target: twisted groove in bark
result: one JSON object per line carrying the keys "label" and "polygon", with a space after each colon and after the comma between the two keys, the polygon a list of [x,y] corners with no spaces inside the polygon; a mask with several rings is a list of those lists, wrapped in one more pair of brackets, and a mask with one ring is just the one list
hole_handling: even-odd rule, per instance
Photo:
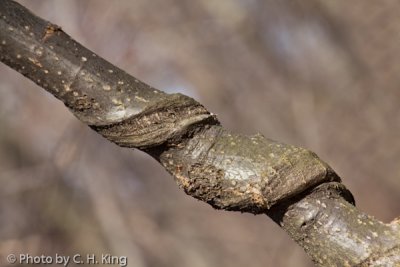
{"label": "twisted groove in bark", "polygon": [[355,209],[352,194],[340,183],[340,179],[329,166],[308,150],[272,141],[260,135],[246,136],[231,133],[222,128],[215,116],[193,99],[179,94],[169,95],[142,82],[106,61],[82,46],[63,32],[60,27],[40,19],[18,4],[9,0],[2,0],[0,7],[0,60],[29,78],[59,99],[82,121],[110,140],[121,146],[136,147],[155,157],[175,178],[180,186],[190,195],[211,204],[215,208],[255,213],[265,213],[276,221],[308,253],[315,263],[322,266],[396,266],[399,262],[400,227],[398,223],[384,224]]}
{"label": "twisted groove in bark", "polygon": [[[176,179],[185,192],[220,209],[235,210],[256,213],[261,213],[280,201],[294,196],[323,182],[340,180],[329,167],[314,154],[304,149],[268,140],[261,135],[249,137],[229,133],[223,130],[215,116],[192,98],[179,94],[168,95],[147,85],[107,62],[75,41],[62,31],[60,27],[28,15],[30,12],[7,2],[0,25],[9,31],[3,37],[5,44],[0,46],[2,53],[1,60],[10,65],[18,65],[17,70],[28,77],[63,101],[68,108],[82,121],[111,141],[122,146],[143,149],[157,158]],[[22,21],[15,18],[26,18]]]}
{"label": "twisted groove in bark", "polygon": [[220,125],[215,116],[211,114],[201,105],[193,99],[181,94],[172,94],[166,96],[166,98],[151,105],[146,107],[143,111],[120,122],[99,126],[93,125],[92,128],[109,140],[121,146],[127,147],[138,148],[143,150],[147,150],[166,143],[171,145],[180,141],[186,133],[195,126],[200,128],[200,125],[209,124]]}
{"label": "twisted groove in bark", "polygon": [[256,213],[263,213],[274,205],[291,198],[324,182],[340,181],[340,179],[327,164],[322,161],[313,153],[308,150],[270,140],[259,134],[252,136],[247,136],[231,133],[220,126],[212,126],[208,125],[203,130],[191,138],[183,141],[184,145],[172,147],[160,155],[160,160],[167,170],[177,178],[178,183],[189,195],[211,204],[214,208]]}

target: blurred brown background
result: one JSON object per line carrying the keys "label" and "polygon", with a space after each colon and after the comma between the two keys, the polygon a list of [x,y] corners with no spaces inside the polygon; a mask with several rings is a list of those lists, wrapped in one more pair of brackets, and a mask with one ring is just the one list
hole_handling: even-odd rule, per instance
{"label": "blurred brown background", "polygon": [[[270,138],[312,149],[334,168],[354,194],[359,208],[387,222],[400,214],[400,89],[400,5],[398,1],[324,1],[320,0],[300,1],[223,0],[219,1],[138,0],[130,1],[27,0],[19,1],[39,15],[59,25],[78,41],[123,69],[156,88],[170,92],[181,92],[196,98],[219,117],[224,126],[235,131],[248,134],[259,132]],[[128,256],[129,266],[140,267],[165,266],[206,267],[313,266],[304,252],[277,226],[266,217],[218,211],[185,195],[158,163],[140,151],[119,148],[103,139],[73,117],[61,103],[21,75],[0,65],[0,265],[5,267],[5,256],[11,252],[38,255],[101,253]]]}

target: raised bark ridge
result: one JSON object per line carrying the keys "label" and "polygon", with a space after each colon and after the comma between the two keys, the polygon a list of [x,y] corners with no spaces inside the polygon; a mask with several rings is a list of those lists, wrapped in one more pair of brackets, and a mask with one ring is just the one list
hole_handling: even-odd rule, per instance
{"label": "raised bark ridge", "polygon": [[[33,16],[26,10],[10,2],[6,2],[1,26],[8,30],[8,34],[2,37],[5,43],[1,47],[3,63],[16,65],[18,70],[64,102],[74,115],[109,140],[121,146],[136,148],[147,151],[157,158],[176,179],[185,192],[218,208],[223,209],[261,213],[280,201],[294,196],[323,182],[340,181],[339,177],[313,153],[303,149],[269,140],[260,135],[247,137],[227,132],[220,125],[218,119],[192,98],[179,94],[170,95],[153,88],[124,72],[82,46],[64,33],[60,27]],[[15,51],[15,43],[19,43],[17,55]],[[157,153],[151,151],[163,151]]]}
{"label": "raised bark ridge", "polygon": [[193,99],[180,94],[170,95],[149,86],[111,64],[76,42],[58,27],[37,17],[20,5],[10,0],[3,0],[0,6],[0,60],[30,79],[62,101],[76,117],[109,140],[121,146],[139,148],[156,158],[174,177],[187,194],[211,204],[214,208],[255,213],[265,213],[278,223],[311,257],[320,266],[397,266],[400,262],[400,229],[398,221],[388,224],[384,224],[354,208],[354,200],[350,192],[340,183],[340,179],[329,166],[308,150],[273,141],[260,135],[246,136],[235,134],[223,129],[215,116]]}
{"label": "raised bark ridge", "polygon": [[161,154],[160,161],[167,170],[175,176],[179,184],[189,195],[211,204],[214,208],[255,213],[262,213],[279,202],[284,201],[324,182],[340,181],[340,179],[327,164],[322,161],[313,153],[305,149],[272,141],[259,134],[252,136],[245,136],[231,133],[218,126],[208,126],[191,138],[185,141],[184,145],[173,147]]}

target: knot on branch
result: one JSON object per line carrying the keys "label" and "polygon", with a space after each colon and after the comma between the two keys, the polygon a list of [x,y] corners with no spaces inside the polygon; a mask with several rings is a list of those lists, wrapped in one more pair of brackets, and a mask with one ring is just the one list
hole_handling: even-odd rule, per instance
{"label": "knot on branch", "polygon": [[181,94],[170,94],[157,101],[146,106],[142,112],[122,121],[106,125],[91,125],[92,128],[109,140],[121,146],[137,148],[144,150],[151,150],[158,146],[167,144],[171,145],[181,143],[184,136],[188,136],[203,124],[209,124],[218,125],[219,123],[214,114],[209,113],[206,108],[193,99]]}
{"label": "knot on branch", "polygon": [[263,213],[275,205],[281,203],[323,183],[334,181],[340,182],[340,178],[335,174],[333,170],[314,153],[305,149],[273,141],[259,134],[252,136],[248,136],[233,134],[225,130],[220,126],[205,126],[204,130],[187,141],[183,146],[173,147],[160,156],[160,160],[167,170],[174,175],[179,185],[184,189],[186,193],[196,198],[211,204],[213,208],[255,213]]}

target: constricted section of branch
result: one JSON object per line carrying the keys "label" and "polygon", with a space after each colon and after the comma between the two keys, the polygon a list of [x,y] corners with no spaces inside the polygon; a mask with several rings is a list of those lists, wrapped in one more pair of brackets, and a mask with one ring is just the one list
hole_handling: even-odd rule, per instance
{"label": "constricted section of branch", "polygon": [[214,115],[192,98],[179,94],[168,94],[152,88],[101,58],[75,41],[58,27],[35,16],[26,9],[11,1],[5,1],[0,9],[1,45],[1,60],[41,86],[59,99],[81,120],[109,140],[121,146],[138,148],[147,152],[159,160],[176,179],[185,192],[218,208],[246,212],[261,213],[283,200],[288,199],[321,183],[341,180],[330,167],[310,151],[270,140],[261,135],[251,136],[238,135],[224,130]]}
{"label": "constricted section of branch", "polygon": [[3,0],[0,6],[0,60],[30,79],[62,101],[76,117],[109,140],[121,146],[141,149],[155,158],[174,176],[178,184],[187,194],[208,203],[218,209],[232,210],[256,214],[265,213],[276,221],[301,245],[317,264],[324,266],[366,266],[370,264],[376,266],[383,260],[393,263],[400,262],[396,255],[399,250],[399,229],[370,218],[364,220],[365,215],[354,207],[354,200],[350,192],[341,184],[338,175],[314,153],[302,148],[273,141],[261,135],[248,136],[232,133],[224,129],[214,115],[192,98],[179,94],[167,94],[149,86],[111,64],[73,40],[57,26],[33,15],[30,11],[10,0]]}
{"label": "constricted section of branch", "polygon": [[305,149],[273,141],[259,134],[252,136],[245,136],[232,133],[219,126],[207,126],[202,131],[185,141],[180,146],[172,147],[160,155],[160,160],[167,170],[175,176],[180,186],[190,195],[208,203],[219,209],[256,213],[263,213],[274,205],[291,198],[321,183],[341,180],[330,167],[322,161],[313,153]]}
{"label": "constricted section of branch", "polygon": [[93,124],[92,128],[109,140],[121,146],[137,148],[144,150],[149,150],[164,144],[170,146],[179,142],[184,139],[184,135],[188,135],[190,131],[201,127],[201,125],[220,125],[215,116],[211,114],[200,104],[191,98],[180,94],[172,94],[148,106],[140,113],[122,121],[98,126]]}

